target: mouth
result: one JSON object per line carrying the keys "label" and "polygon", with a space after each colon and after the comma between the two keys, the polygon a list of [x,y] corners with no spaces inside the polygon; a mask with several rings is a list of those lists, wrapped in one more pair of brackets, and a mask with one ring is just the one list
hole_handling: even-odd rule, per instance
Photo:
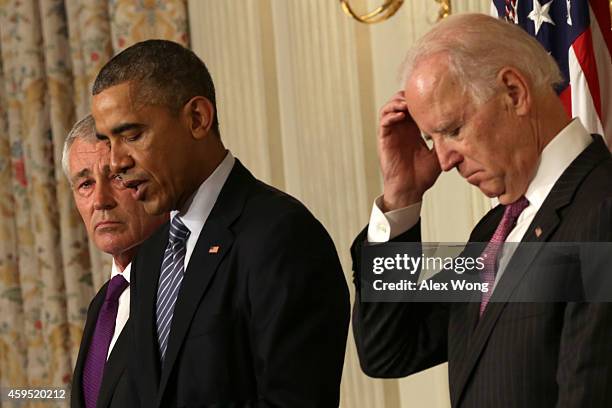
{"label": "mouth", "polygon": [[478,185],[479,183],[479,173],[481,173],[481,171],[479,170],[477,170],[464,177],[468,183],[472,184],[473,185]]}
{"label": "mouth", "polygon": [[146,181],[144,180],[124,180],[123,183],[124,187],[128,188],[128,189],[132,190],[131,193],[133,198],[138,201],[142,201],[144,198],[145,187]]}
{"label": "mouth", "polygon": [[104,229],[104,228],[108,228],[116,226],[120,224],[120,222],[116,221],[108,220],[104,220],[106,221],[102,221],[95,224],[94,230],[97,230],[101,228]]}

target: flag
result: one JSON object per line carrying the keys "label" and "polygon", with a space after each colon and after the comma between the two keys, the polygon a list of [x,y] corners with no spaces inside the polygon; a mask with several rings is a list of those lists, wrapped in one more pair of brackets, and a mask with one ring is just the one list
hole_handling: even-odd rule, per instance
{"label": "flag", "polygon": [[492,14],[498,17],[519,25],[538,40],[555,59],[560,67],[564,80],[558,90],[561,99],[568,114],[572,117],[579,117],[588,132],[602,134],[612,149],[612,36],[609,0],[492,0]]}

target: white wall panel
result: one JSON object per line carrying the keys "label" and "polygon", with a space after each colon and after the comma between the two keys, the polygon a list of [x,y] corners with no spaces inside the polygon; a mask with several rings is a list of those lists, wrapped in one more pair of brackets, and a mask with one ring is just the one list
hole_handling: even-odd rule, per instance
{"label": "white wall panel", "polygon": [[[406,1],[397,14],[388,21],[372,26],[361,25],[343,14],[337,0],[189,0],[189,10],[192,48],[208,65],[216,84],[222,136],[227,146],[260,178],[288,192],[303,201],[328,229],[334,240],[352,292],[350,264],[348,249],[354,237],[367,221],[373,198],[382,191],[376,153],[376,125],[378,108],[399,88],[398,68],[409,45],[435,22],[438,6],[434,1]],[[342,407],[358,408],[449,407],[446,364],[402,380],[375,380],[365,377],[361,372],[350,332],[342,388]],[[426,197],[423,208],[424,239],[428,240],[456,241],[465,240],[473,225],[491,205],[480,193],[468,186],[454,171],[443,176]],[[486,0],[453,1],[454,12],[489,11],[490,2]],[[381,4],[383,0],[351,0],[354,9],[366,12]]]}

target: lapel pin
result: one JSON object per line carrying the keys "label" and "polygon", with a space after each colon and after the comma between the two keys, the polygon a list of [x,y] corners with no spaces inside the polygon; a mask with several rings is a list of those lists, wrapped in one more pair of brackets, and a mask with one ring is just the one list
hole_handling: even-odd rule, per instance
{"label": "lapel pin", "polygon": [[210,247],[208,252],[211,254],[217,254],[219,251],[220,247],[216,245]]}
{"label": "lapel pin", "polygon": [[541,227],[539,226],[535,228],[535,233],[536,237],[540,237],[542,233],[543,232]]}

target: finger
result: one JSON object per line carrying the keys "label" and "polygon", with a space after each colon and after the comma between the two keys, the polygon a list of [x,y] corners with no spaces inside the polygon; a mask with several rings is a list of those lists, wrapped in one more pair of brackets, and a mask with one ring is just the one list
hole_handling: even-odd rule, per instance
{"label": "finger", "polygon": [[403,112],[407,112],[407,106],[405,102],[403,101],[392,101],[383,106],[383,107],[380,112],[380,118],[384,117],[385,115],[389,113],[393,113],[401,111]]}
{"label": "finger", "polygon": [[393,94],[390,100],[397,99],[405,99],[405,94],[403,90],[400,90]]}
{"label": "finger", "polygon": [[393,96],[389,99],[391,100],[395,99],[404,100],[405,98],[405,96],[404,91],[399,91],[392,95]]}
{"label": "finger", "polygon": [[428,145],[426,140],[425,140],[421,134],[420,134],[418,138],[418,143],[423,147],[429,151],[434,151],[434,155],[435,153],[435,151],[433,147],[430,149]]}
{"label": "finger", "polygon": [[380,125],[383,127],[388,127],[399,123],[405,120],[406,118],[406,113],[402,111],[398,112],[393,112],[386,114],[382,119],[381,117]]}
{"label": "finger", "polygon": [[402,91],[400,91],[391,96],[387,102],[387,103],[394,102],[405,102],[404,92]]}
{"label": "finger", "polygon": [[387,104],[390,103],[397,102],[401,102],[405,103],[406,101],[406,100],[403,95],[397,95],[397,94],[388,100]]}

